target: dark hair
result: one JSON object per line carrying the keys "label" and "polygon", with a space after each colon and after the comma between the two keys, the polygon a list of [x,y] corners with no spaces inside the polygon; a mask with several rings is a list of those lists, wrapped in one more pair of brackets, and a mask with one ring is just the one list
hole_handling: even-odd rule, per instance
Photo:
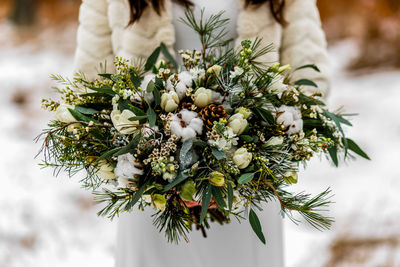
{"label": "dark hair", "polygon": [[[151,5],[157,14],[161,15],[161,11],[163,10],[164,6],[164,0],[129,0],[131,12],[131,17],[130,24],[131,24],[139,20],[142,15],[144,10],[150,5]],[[285,0],[245,0],[245,7],[247,8],[251,6],[256,6],[268,2],[273,16],[279,23],[283,24],[285,23],[283,13],[284,6],[285,4]],[[184,6],[188,7],[193,6],[193,3],[189,0],[172,0]]]}

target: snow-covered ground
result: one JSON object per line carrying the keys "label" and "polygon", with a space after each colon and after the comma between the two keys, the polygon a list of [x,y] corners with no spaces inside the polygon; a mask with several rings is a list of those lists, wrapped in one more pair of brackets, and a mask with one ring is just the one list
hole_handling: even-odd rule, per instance
{"label": "snow-covered ground", "polygon": [[[98,207],[91,206],[91,194],[79,188],[78,178],[70,179],[62,175],[57,178],[53,178],[51,170],[41,170],[34,157],[40,146],[32,141],[46,123],[50,115],[40,109],[40,99],[52,94],[48,77],[50,73],[70,74],[72,67],[72,51],[75,27],[71,26],[55,37],[54,31],[43,31],[33,42],[16,44],[4,34],[0,37],[0,172],[1,176],[0,197],[0,267],[36,266],[40,267],[69,266],[113,266],[114,241],[116,230],[115,222],[95,216]],[[294,189],[317,193],[331,186],[334,195],[330,213],[337,219],[331,231],[319,232],[303,224],[296,226],[290,220],[285,220],[286,262],[288,267],[357,266],[400,266],[399,244],[400,228],[400,197],[397,192],[400,188],[400,121],[397,116],[400,112],[400,71],[379,72],[351,77],[344,69],[344,65],[356,52],[351,41],[338,44],[331,49],[334,71],[330,107],[335,108],[343,105],[347,112],[361,114],[353,119],[354,128],[348,129],[348,135],[358,142],[373,159],[369,162],[360,158],[336,169],[324,160],[315,159],[301,175],[300,182]],[[13,29],[8,25],[0,24],[0,32],[13,34]],[[344,251],[340,244],[348,245],[351,249]]]}

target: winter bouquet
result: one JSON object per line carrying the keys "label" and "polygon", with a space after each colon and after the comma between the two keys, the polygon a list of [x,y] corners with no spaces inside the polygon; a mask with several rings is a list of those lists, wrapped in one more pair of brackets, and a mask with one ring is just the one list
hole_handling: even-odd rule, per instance
{"label": "winter bouquet", "polygon": [[[154,224],[160,231],[164,231],[169,241],[188,240],[188,233],[193,228],[204,230],[210,227],[210,222],[229,223],[232,218],[248,219],[256,235],[265,243],[265,239],[256,211],[262,209],[262,204],[274,200],[279,201],[282,213],[293,219],[293,212],[297,212],[315,228],[329,228],[333,219],[320,212],[329,204],[329,189],[314,197],[304,193],[290,193],[287,186],[297,182],[298,166],[319,154],[327,154],[337,166],[339,156],[350,157],[352,152],[368,158],[355,142],[344,136],[342,125],[351,125],[344,115],[328,111],[317,93],[310,96],[302,93],[302,86],[317,86],[314,82],[305,79],[293,82],[289,79],[290,67],[277,64],[268,67],[257,60],[272,48],[261,46],[260,40],[244,40],[238,50],[230,48],[230,41],[221,41],[225,34],[224,26],[228,22],[219,14],[198,22],[191,12],[187,12],[184,22],[199,34],[202,50],[178,51],[183,63],[180,67],[162,43],[145,62],[130,63],[122,58],[115,59],[115,74],[101,73],[96,80],[88,80],[83,73],[79,73],[71,80],[58,76],[52,77],[62,84],[60,101],[43,100],[44,107],[55,112],[55,118],[42,133],[44,165],[68,172],[70,176],[82,170],[87,174],[81,181],[84,188],[94,191],[95,199],[105,205],[99,214],[113,217],[136,207],[142,210],[148,208],[154,209]],[[319,71],[315,65],[301,66]],[[157,60],[161,55],[166,60]]]}

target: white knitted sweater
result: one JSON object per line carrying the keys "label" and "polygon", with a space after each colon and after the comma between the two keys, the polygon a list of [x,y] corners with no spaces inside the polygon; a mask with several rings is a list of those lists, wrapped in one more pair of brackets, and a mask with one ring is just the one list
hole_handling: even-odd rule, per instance
{"label": "white knitted sweater", "polygon": [[[145,58],[162,42],[172,51],[175,40],[175,34],[173,25],[172,8],[171,0],[166,0],[165,9],[160,17],[155,11],[150,8],[146,9],[139,21],[129,26],[130,13],[128,0],[83,0],[80,10],[79,19],[80,23],[77,36],[77,45],[74,62],[76,71],[82,71],[92,78],[99,70],[99,64],[107,62],[108,71],[112,71],[111,66],[115,56],[125,57],[130,59]],[[244,0],[239,0],[239,10],[237,30],[238,35],[237,44],[242,40],[248,38],[253,39],[257,37],[263,38],[263,43],[267,45],[273,43],[275,48],[275,52],[270,53],[261,60],[269,64],[279,61],[283,64],[289,64],[294,68],[307,64],[316,64],[321,70],[321,74],[311,69],[304,69],[294,72],[292,76],[294,80],[305,78],[311,79],[319,85],[319,89],[326,95],[329,88],[329,65],[327,51],[327,45],[324,33],[322,29],[318,10],[316,6],[316,0],[286,0],[285,13],[285,20],[289,23],[283,27],[274,20],[267,4],[254,8],[244,8]],[[311,94],[315,88],[305,88]]]}

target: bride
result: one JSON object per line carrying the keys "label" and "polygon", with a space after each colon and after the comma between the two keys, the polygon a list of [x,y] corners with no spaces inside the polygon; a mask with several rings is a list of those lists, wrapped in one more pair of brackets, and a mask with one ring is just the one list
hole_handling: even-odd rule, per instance
{"label": "bride", "polygon": [[[96,76],[98,64],[106,62],[109,73],[115,56],[133,59],[147,58],[162,41],[166,45],[172,54],[179,49],[200,48],[200,43],[194,32],[178,21],[184,14],[185,7],[191,8],[198,18],[203,7],[205,17],[225,10],[224,16],[230,19],[228,27],[229,34],[225,37],[235,39],[238,45],[242,39],[261,37],[264,46],[273,43],[275,50],[261,58],[267,64],[273,64],[279,60],[283,64],[289,64],[294,68],[307,64],[315,64],[321,69],[320,73],[304,69],[293,73],[294,80],[304,77],[316,81],[321,92],[326,95],[329,87],[328,74],[329,70],[325,36],[322,30],[315,0],[174,0],[83,0],[80,11],[75,60],[75,70],[84,72],[90,77]],[[158,233],[152,222],[151,214],[137,216],[140,210],[120,216],[116,256],[116,267],[158,267],[163,266],[172,267],[189,266],[193,267],[216,266],[220,267],[249,266],[256,267],[260,266],[283,267],[283,246],[282,221],[277,203],[269,203],[261,214],[260,218],[267,240],[267,245],[263,245],[252,231],[248,224],[241,225],[234,220],[228,225],[213,224],[208,232],[208,237],[204,239],[200,232],[193,231],[190,242],[177,245],[168,243],[162,234]],[[313,93],[314,88],[305,88],[307,93]]]}

